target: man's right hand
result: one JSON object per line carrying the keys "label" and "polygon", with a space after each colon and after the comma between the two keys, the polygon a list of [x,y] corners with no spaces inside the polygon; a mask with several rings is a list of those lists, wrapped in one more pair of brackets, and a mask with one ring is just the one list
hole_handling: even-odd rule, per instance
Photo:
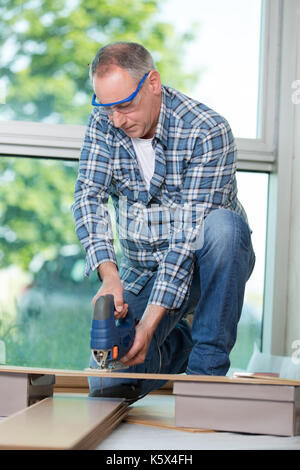
{"label": "man's right hand", "polygon": [[92,306],[94,307],[96,300],[101,296],[109,294],[113,295],[114,299],[115,311],[115,318],[118,319],[124,318],[127,314],[128,310],[128,304],[124,303],[123,296],[124,288],[121,282],[119,274],[117,268],[115,264],[111,262],[105,262],[98,267],[98,271],[100,276],[102,280],[102,284],[96,295],[94,297],[92,301]]}

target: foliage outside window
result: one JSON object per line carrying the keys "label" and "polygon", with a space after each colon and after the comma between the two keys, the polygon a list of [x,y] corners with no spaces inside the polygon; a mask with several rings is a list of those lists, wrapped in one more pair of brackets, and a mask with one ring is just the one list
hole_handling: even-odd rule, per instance
{"label": "foliage outside window", "polygon": [[17,0],[2,2],[0,9],[0,42],[3,52],[0,61],[0,74],[7,90],[6,103],[0,107],[0,115],[2,119],[9,119],[56,123],[77,124],[86,124],[91,108],[92,87],[88,75],[88,66],[99,47],[113,41],[125,40],[139,42],[152,51],[158,68],[163,78],[168,80],[168,85],[187,90],[189,83],[195,80],[196,74],[186,73],[180,62],[185,53],[185,47],[193,37],[192,30],[179,35],[170,24],[160,21],[158,14],[158,7],[164,0],[77,0],[25,0],[21,2]]}

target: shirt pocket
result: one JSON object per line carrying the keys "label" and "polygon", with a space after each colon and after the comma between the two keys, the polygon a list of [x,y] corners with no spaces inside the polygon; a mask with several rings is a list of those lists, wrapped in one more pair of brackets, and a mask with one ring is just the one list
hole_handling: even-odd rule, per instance
{"label": "shirt pocket", "polygon": [[125,168],[119,169],[121,168],[113,168],[113,183],[116,189],[118,194],[125,196],[131,200],[137,200],[138,196],[138,184],[136,180],[134,175],[132,174],[132,170]]}

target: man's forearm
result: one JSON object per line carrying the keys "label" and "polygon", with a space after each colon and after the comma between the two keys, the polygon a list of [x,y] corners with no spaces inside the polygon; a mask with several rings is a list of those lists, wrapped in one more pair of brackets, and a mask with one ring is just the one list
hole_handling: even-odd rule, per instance
{"label": "man's forearm", "polygon": [[167,310],[166,308],[159,305],[153,304],[149,304],[146,309],[140,321],[136,326],[136,333],[135,337],[134,342],[131,348],[123,358],[121,358],[121,362],[128,367],[139,364],[143,363],[145,361],[148,349],[151,342],[152,337],[159,323],[165,314]]}
{"label": "man's forearm", "polygon": [[166,314],[167,310],[166,308],[158,305],[153,304],[149,304],[144,313],[141,319],[140,323],[141,323],[147,328],[149,332],[154,333],[158,325],[164,316]]}
{"label": "man's forearm", "polygon": [[103,282],[105,279],[112,278],[116,278],[120,279],[118,269],[115,263],[108,261],[100,264],[97,269],[100,277],[102,280]]}

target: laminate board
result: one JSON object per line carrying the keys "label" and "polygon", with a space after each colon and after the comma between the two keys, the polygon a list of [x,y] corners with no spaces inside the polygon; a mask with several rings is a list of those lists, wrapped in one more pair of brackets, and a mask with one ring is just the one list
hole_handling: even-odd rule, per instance
{"label": "laminate board", "polygon": [[69,376],[55,376],[55,382],[53,392],[56,393],[89,393],[88,377],[74,376]]}
{"label": "laminate board", "polygon": [[[89,393],[88,377],[74,376],[71,375],[67,376],[55,376],[55,382],[53,390],[54,393]],[[168,382],[158,389],[150,393],[157,393],[161,394],[165,393],[168,394],[172,394],[173,386],[173,382]]]}
{"label": "laminate board", "polygon": [[222,376],[200,375],[170,374],[157,374],[135,373],[122,372],[116,371],[112,372],[102,371],[98,369],[71,370],[63,369],[56,369],[33,367],[9,366],[0,366],[0,372],[24,373],[37,374],[48,374],[57,376],[98,377],[132,378],[154,380],[170,381],[199,382],[213,382],[236,383],[270,384],[285,385],[300,386],[300,380],[293,380],[282,378],[277,378],[265,376],[237,377]]}
{"label": "laminate board", "polygon": [[288,385],[275,385],[267,383],[261,384],[203,383],[192,383],[174,382],[176,426],[197,427],[217,430],[288,436],[300,435],[300,387]]}
{"label": "laminate board", "polygon": [[175,397],[171,395],[161,395],[157,394],[153,395],[150,394],[131,405],[129,408],[128,414],[124,420],[129,423],[155,427],[158,428],[170,429],[188,432],[215,432],[212,430],[176,426],[175,421]]}
{"label": "laminate board", "polygon": [[0,449],[32,449],[36,450],[45,449],[53,450],[78,449],[88,449],[93,448],[101,442],[124,417],[128,411],[128,406],[123,399],[97,398],[92,398],[85,395],[63,395],[45,399],[25,409],[14,414],[0,422]]}

